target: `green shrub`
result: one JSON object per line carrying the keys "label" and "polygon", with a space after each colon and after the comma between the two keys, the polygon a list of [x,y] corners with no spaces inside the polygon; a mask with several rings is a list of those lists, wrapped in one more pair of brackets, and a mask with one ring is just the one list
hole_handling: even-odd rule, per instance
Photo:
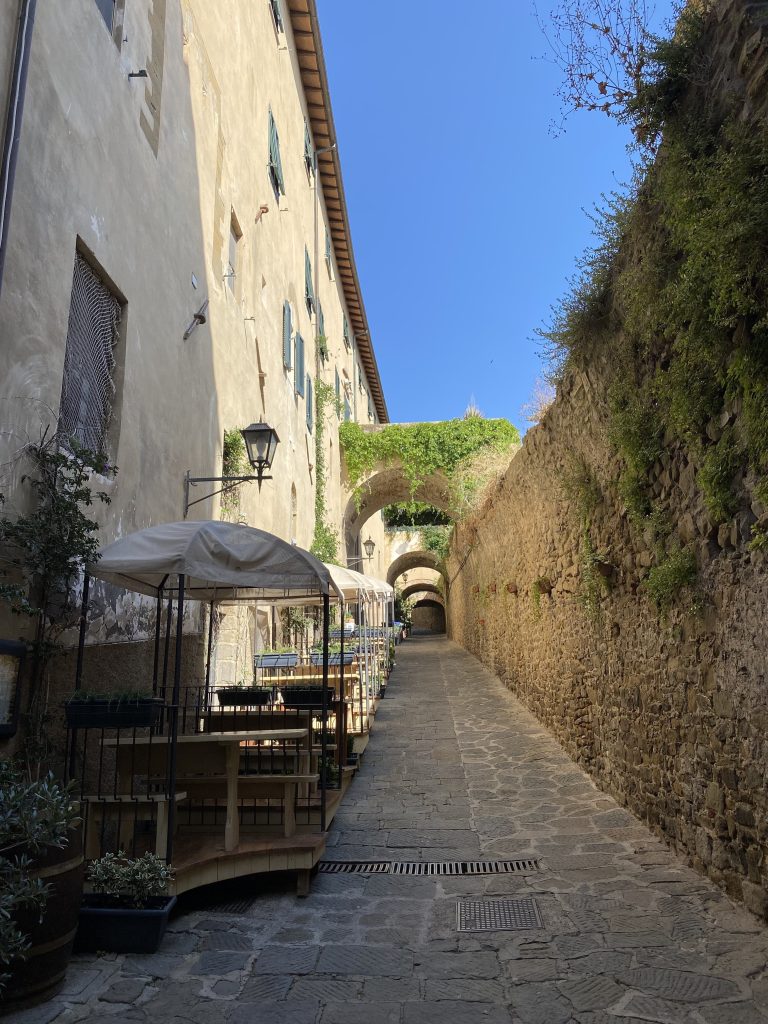
{"label": "green shrub", "polygon": [[645,586],[657,609],[663,613],[668,611],[681,591],[685,588],[693,585],[697,576],[697,567],[694,553],[688,549],[678,549],[667,556],[658,564],[651,568],[645,582]]}

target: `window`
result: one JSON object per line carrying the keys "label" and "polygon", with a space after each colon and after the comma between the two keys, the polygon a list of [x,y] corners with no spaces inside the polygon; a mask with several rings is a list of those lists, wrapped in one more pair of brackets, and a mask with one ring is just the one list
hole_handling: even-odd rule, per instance
{"label": "window", "polygon": [[364,394],[366,390],[365,384],[365,380],[361,366],[359,363],[357,367],[358,379],[358,388],[360,393]]}
{"label": "window", "polygon": [[343,340],[346,348],[349,350],[351,346],[350,337],[349,327],[346,315],[344,313],[343,318]]}
{"label": "window", "polygon": [[298,332],[295,337],[295,392],[303,397],[305,392],[305,369],[304,346],[304,340]]}
{"label": "window", "polygon": [[284,27],[280,0],[269,0],[272,15],[276,28],[278,32],[284,32]]}
{"label": "window", "polygon": [[92,451],[103,452],[115,394],[115,365],[114,349],[118,339],[117,328],[121,318],[122,307],[120,302],[79,253],[75,258],[57,433],[64,444],[71,438]]}
{"label": "window", "polygon": [[114,27],[116,0],[95,0],[96,5],[102,16],[111,34]]}
{"label": "window", "polygon": [[283,359],[285,368],[290,369],[292,365],[292,316],[290,303],[284,300],[283,311]]}
{"label": "window", "polygon": [[304,160],[306,172],[309,179],[313,178],[314,174],[314,155],[311,136],[308,124],[305,118],[304,127]]}
{"label": "window", "polygon": [[280,194],[285,195],[285,189],[280,154],[278,133],[272,112],[270,107],[268,121],[269,147],[268,170],[273,189],[276,197],[279,201]]}
{"label": "window", "polygon": [[238,243],[243,236],[233,211],[231,218],[229,239],[228,262],[225,277],[230,290],[235,293],[238,260]]}
{"label": "window", "polygon": [[346,422],[350,421],[351,417],[351,408],[348,400],[345,397],[344,406],[344,421]]}
{"label": "window", "polygon": [[373,407],[372,398],[370,393],[368,393],[368,418],[372,420],[373,418]]}
{"label": "window", "polygon": [[310,433],[313,431],[313,386],[311,377],[308,373],[306,376],[306,417],[307,427]]}
{"label": "window", "polygon": [[312,266],[308,251],[305,245],[305,296],[307,309],[310,314],[315,310],[315,297],[313,283]]}
{"label": "window", "polygon": [[338,369],[337,367],[335,370],[335,391],[337,415],[340,419],[341,386],[341,384]]}
{"label": "window", "polygon": [[325,252],[324,256],[329,276],[332,278],[332,258],[331,235],[326,227],[325,234]]}

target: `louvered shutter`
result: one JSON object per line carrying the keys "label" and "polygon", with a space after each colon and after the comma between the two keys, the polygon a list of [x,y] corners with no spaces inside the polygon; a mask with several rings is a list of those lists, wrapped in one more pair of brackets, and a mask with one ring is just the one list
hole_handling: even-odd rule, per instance
{"label": "louvered shutter", "polygon": [[304,349],[304,340],[301,335],[297,333],[295,337],[295,389],[298,394],[304,397],[305,389],[305,372]]}
{"label": "louvered shutter", "polygon": [[288,301],[284,301],[283,314],[283,353],[284,367],[289,370],[292,364],[291,355],[292,327],[292,321],[291,308]]}
{"label": "louvered shutter", "polygon": [[269,113],[269,158],[268,167],[274,190],[277,193],[285,194],[284,182],[279,147],[279,137],[273,115],[270,108]]}
{"label": "louvered shutter", "polygon": [[306,420],[308,429],[311,434],[313,427],[313,390],[312,379],[308,373],[306,376]]}
{"label": "louvered shutter", "polygon": [[315,309],[315,298],[312,277],[312,266],[308,251],[305,246],[305,295],[307,308],[310,313]]}

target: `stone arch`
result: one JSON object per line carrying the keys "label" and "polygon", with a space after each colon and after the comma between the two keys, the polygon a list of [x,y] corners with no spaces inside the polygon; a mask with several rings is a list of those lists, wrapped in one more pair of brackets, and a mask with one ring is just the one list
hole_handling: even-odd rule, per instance
{"label": "stone arch", "polygon": [[422,600],[415,605],[412,612],[412,629],[415,634],[441,634],[446,632],[446,618],[444,605],[437,601],[430,598]]}
{"label": "stone arch", "polygon": [[401,595],[405,599],[416,596],[418,601],[418,595],[430,595],[430,598],[437,600],[444,604],[444,597],[442,593],[435,584],[422,583],[415,583],[404,588]]}
{"label": "stone arch", "polygon": [[440,572],[444,575],[437,558],[433,552],[423,550],[419,551],[408,551],[396,558],[391,564],[387,572],[387,582],[392,586],[402,573],[415,568],[426,568]]}
{"label": "stone arch", "polygon": [[348,500],[345,512],[345,525],[348,531],[359,532],[367,520],[388,504],[415,500],[431,504],[453,518],[451,487],[447,478],[443,473],[432,474],[425,478],[415,491],[411,490],[411,482],[400,465],[396,464],[373,472],[360,486],[360,499],[358,504],[354,494]]}

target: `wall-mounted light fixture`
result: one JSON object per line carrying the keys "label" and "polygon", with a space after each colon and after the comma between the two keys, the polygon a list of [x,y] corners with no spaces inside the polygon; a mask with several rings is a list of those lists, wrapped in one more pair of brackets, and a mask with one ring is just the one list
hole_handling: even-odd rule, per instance
{"label": "wall-mounted light fixture", "polygon": [[[198,478],[192,478],[189,470],[184,477],[185,498],[184,519],[186,519],[189,508],[198,503],[218,494],[228,492],[241,483],[257,480],[260,490],[262,481],[273,479],[265,474],[271,467],[279,440],[276,430],[260,420],[241,431],[246,447],[247,455],[250,465],[257,472],[250,476],[229,476]],[[219,489],[193,501],[189,500],[190,488],[200,483],[211,483],[218,482],[224,485]]]}
{"label": "wall-mounted light fixture", "polygon": [[363,544],[364,549],[366,553],[366,556],[369,560],[372,559],[375,547],[375,543],[370,536]]}
{"label": "wall-mounted light fixture", "polygon": [[142,69],[128,73],[128,79],[141,78],[145,79],[149,77],[146,69]]}
{"label": "wall-mounted light fixture", "polygon": [[207,320],[206,314],[209,303],[209,299],[206,299],[198,310],[193,316],[192,320],[183,335],[183,340],[187,340],[198,326],[205,324]]}
{"label": "wall-mounted light fixture", "polygon": [[0,640],[0,737],[7,737],[12,736],[17,732],[20,711],[21,697],[21,677],[26,651],[26,646],[23,642]]}

